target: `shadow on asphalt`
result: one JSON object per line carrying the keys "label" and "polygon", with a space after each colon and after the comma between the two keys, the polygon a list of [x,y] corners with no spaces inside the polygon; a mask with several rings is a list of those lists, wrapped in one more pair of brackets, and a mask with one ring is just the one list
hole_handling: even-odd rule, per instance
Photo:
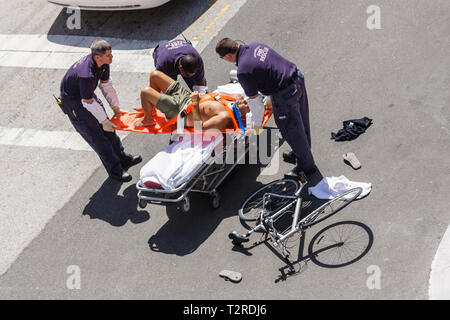
{"label": "shadow on asphalt", "polygon": [[[182,212],[176,205],[167,205],[167,215],[169,219],[166,224],[161,227],[156,234],[151,236],[148,242],[149,246],[152,251],[183,256],[193,252],[211,235],[223,219],[232,216],[236,216],[239,208],[249,195],[264,185],[256,180],[263,169],[268,165],[258,164],[238,164],[218,189],[221,196],[221,206],[217,209],[213,209],[211,205],[211,198],[206,195],[195,193],[190,193],[191,210],[186,213]],[[266,150],[269,150],[267,155],[271,160],[275,152],[275,141],[270,138],[266,138]],[[316,183],[322,179],[320,171],[309,178]],[[285,141],[280,137],[279,146]],[[267,127],[269,131],[277,128]],[[279,137],[274,135],[269,135],[269,137]],[[249,163],[248,157],[245,163]],[[230,240],[226,237],[225,241]]]}
{"label": "shadow on asphalt", "polygon": [[[191,210],[186,213],[182,212],[176,205],[167,205],[167,215],[169,219],[165,225],[160,228],[156,234],[150,237],[148,243],[151,250],[168,254],[174,254],[182,256],[194,252],[214,231],[223,219],[232,216],[237,216],[237,211],[241,205],[249,195],[249,193],[258,189],[263,185],[257,179],[261,172],[266,166],[262,164],[249,164],[249,160],[247,156],[244,164],[238,164],[225,179],[218,189],[221,199],[221,203],[219,209],[213,209],[211,205],[211,198],[207,195],[195,193],[190,193]],[[275,143],[269,138],[265,140],[267,144],[265,150],[269,150],[267,156],[271,160],[275,152]],[[227,237],[224,241],[228,241]],[[266,128],[270,130],[273,128]]]}
{"label": "shadow on asphalt", "polygon": [[[88,11],[82,10],[80,18],[80,28],[69,29],[67,26],[67,20],[73,15],[73,11],[69,11],[63,7],[48,32],[48,40],[58,43],[63,44],[64,38],[54,36],[59,35],[69,35],[120,38],[134,40],[146,40],[155,42],[173,39],[187,28],[205,12],[209,9],[213,1],[191,0],[173,0],[159,7],[143,10],[119,11]],[[136,47],[128,49],[149,49]],[[84,47],[85,43],[78,46]]]}
{"label": "shadow on asphalt", "polygon": [[[232,250],[248,256],[252,255],[250,250],[262,244],[263,244],[276,256],[287,265],[279,268],[280,273],[275,282],[286,281],[289,277],[301,274],[307,270],[309,261],[323,268],[342,268],[357,262],[367,254],[373,245],[374,239],[372,230],[366,225],[357,221],[341,221],[326,226],[315,234],[310,241],[307,250],[307,255],[304,255],[305,247],[305,235],[308,229],[304,230],[293,235],[286,243],[286,247],[291,253],[289,261],[284,258],[276,248],[274,248],[269,237],[264,233],[259,233],[259,240],[255,241],[249,246],[235,245]],[[298,248],[297,254],[297,258],[294,260],[291,249]],[[285,231],[290,228],[290,224],[286,224]]]}
{"label": "shadow on asphalt", "polygon": [[211,205],[211,196],[195,193],[190,194],[191,204],[190,212],[184,213],[175,205],[167,205],[167,211],[168,221],[158,230],[156,234],[152,235],[148,241],[149,247],[152,251],[183,256],[194,252],[216,229],[223,219],[233,216],[237,216],[237,211],[240,205],[244,201],[247,196],[247,192],[241,192],[241,190],[254,190],[262,186],[256,179],[263,166],[259,165],[237,165],[234,169],[218,189],[221,197],[221,206],[217,209],[213,209]]}
{"label": "shadow on asphalt", "polygon": [[150,219],[149,213],[143,210],[138,210],[136,204],[137,194],[137,190],[134,184],[132,184],[123,191],[123,196],[118,194],[122,184],[113,180],[108,178],[104,182],[97,192],[93,194],[83,211],[83,215],[88,215],[92,219],[99,219],[109,223],[113,226],[119,227],[125,225],[129,219],[134,224],[142,223]]}

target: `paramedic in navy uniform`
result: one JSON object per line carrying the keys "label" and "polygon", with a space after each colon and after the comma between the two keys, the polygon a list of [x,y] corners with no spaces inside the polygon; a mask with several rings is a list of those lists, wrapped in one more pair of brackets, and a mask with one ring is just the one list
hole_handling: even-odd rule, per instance
{"label": "paramedic in navy uniform", "polygon": [[109,65],[112,61],[112,52],[110,44],[103,40],[95,40],[91,46],[91,53],[73,64],[62,79],[60,87],[62,104],[61,108],[68,116],[73,126],[99,156],[109,176],[113,179],[123,182],[131,181],[132,177],[126,170],[130,167],[142,161],[141,155],[134,156],[125,153],[120,139],[115,132],[114,126],[110,121],[101,100],[94,94],[97,84],[116,116],[121,115],[117,94],[111,83]]}
{"label": "paramedic in navy uniform", "polygon": [[206,93],[206,82],[204,70],[204,64],[202,58],[195,48],[186,41],[180,40],[173,40],[157,46],[153,53],[153,57],[156,70],[163,72],[174,80],[177,80],[177,77],[180,73],[184,80],[191,91],[197,91],[200,93]]}
{"label": "paramedic in navy uniform", "polygon": [[296,178],[302,170],[307,175],[314,173],[317,169],[312,155],[308,105],[307,95],[303,75],[294,64],[284,58],[265,44],[259,43],[251,43],[247,45],[241,45],[232,39],[224,38],[216,44],[216,53],[226,61],[237,65],[237,76],[240,83],[249,99],[249,106],[253,116],[257,110],[265,110],[259,91],[262,95],[271,96],[275,121],[283,137],[294,151],[283,155],[286,161],[296,164],[295,168],[285,175]]}

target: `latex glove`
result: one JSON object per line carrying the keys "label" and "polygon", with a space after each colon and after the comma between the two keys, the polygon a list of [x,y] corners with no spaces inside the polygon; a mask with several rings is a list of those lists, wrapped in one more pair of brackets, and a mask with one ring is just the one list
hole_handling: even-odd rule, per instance
{"label": "latex glove", "polygon": [[106,119],[102,122],[101,123],[104,131],[110,132],[114,132],[115,131],[114,128],[118,126],[114,124],[108,119]]}

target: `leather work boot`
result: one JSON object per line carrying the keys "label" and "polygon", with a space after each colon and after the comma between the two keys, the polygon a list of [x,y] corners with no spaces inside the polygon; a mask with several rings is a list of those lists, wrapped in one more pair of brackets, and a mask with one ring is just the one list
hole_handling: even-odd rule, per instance
{"label": "leather work boot", "polygon": [[296,157],[295,153],[291,150],[289,151],[287,151],[283,152],[283,160],[288,163],[290,163],[295,165],[296,163]]}
{"label": "leather work boot", "polygon": [[139,155],[135,155],[127,158],[123,161],[121,161],[122,166],[124,170],[128,170],[131,167],[141,162],[142,162],[142,157]]}
{"label": "leather work boot", "polygon": [[120,182],[128,182],[132,180],[132,176],[127,172],[124,169],[121,175],[109,174],[109,176],[110,178]]}
{"label": "leather work boot", "polygon": [[300,173],[303,171],[300,168],[296,167],[290,171],[286,173],[285,172],[284,178],[286,178],[295,180],[299,180],[300,178]]}
{"label": "leather work boot", "polygon": [[307,170],[303,170],[297,167],[286,173],[285,173],[284,177],[289,179],[300,180],[302,173],[304,176],[305,177],[310,177],[314,175],[318,170],[318,168],[314,165],[313,167]]}

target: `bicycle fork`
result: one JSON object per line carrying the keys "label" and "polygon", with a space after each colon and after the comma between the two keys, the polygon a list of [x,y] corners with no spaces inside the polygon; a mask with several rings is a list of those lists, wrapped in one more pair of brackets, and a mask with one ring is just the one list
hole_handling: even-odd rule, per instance
{"label": "bicycle fork", "polygon": [[284,235],[277,232],[277,231],[273,226],[273,221],[271,221],[271,230],[268,232],[273,244],[275,248],[277,248],[283,257],[289,261],[289,257],[291,256],[290,252],[287,250],[283,244],[284,241],[300,230],[298,222],[299,220],[301,208],[301,203],[302,199],[297,197],[296,204],[292,223],[291,228],[288,233],[284,234]]}
{"label": "bicycle fork", "polygon": [[[241,245],[245,242],[248,242],[251,234],[258,231],[262,231],[269,235],[273,245],[280,253],[287,263],[292,271],[293,267],[289,259],[291,255],[289,251],[285,247],[283,244],[284,241],[290,237],[295,233],[300,231],[299,223],[298,223],[300,215],[302,198],[298,197],[295,202],[295,209],[294,213],[293,220],[290,230],[284,235],[279,233],[275,228],[274,223],[281,215],[277,215],[277,216],[274,220],[273,215],[261,220],[261,221],[256,227],[249,231],[244,235],[240,234],[234,231],[228,235],[234,245]],[[290,205],[283,209],[283,212],[286,212]]]}

